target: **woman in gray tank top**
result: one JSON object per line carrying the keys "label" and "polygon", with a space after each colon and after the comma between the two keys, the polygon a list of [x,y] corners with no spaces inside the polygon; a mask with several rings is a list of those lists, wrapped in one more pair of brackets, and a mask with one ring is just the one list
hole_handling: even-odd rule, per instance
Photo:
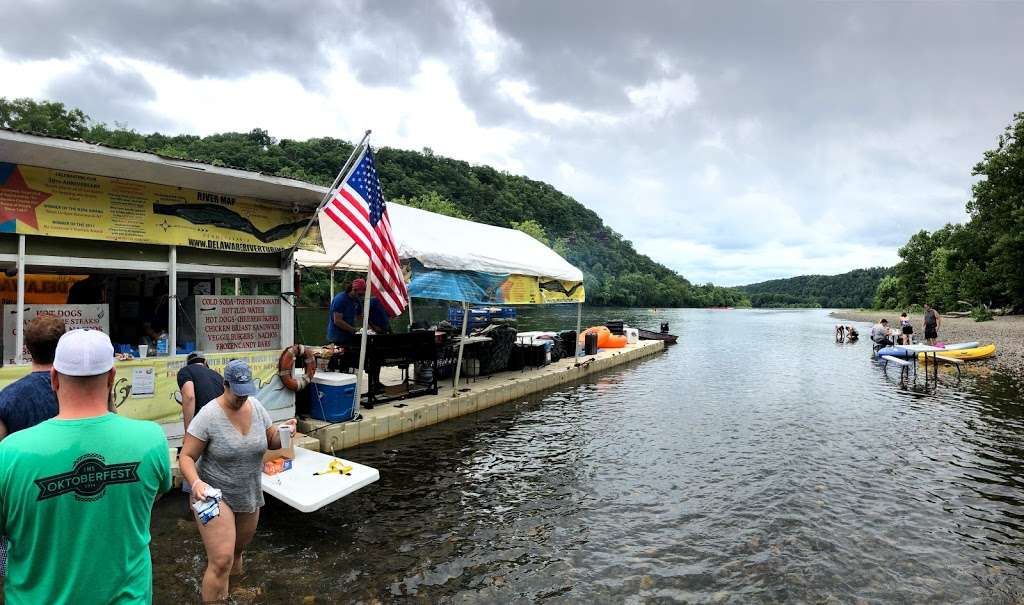
{"label": "woman in gray tank top", "polygon": [[[242,573],[242,552],[255,535],[260,509],[264,503],[261,485],[262,459],[266,450],[280,448],[280,436],[267,411],[255,397],[256,387],[250,368],[244,361],[234,360],[225,365],[225,392],[202,408],[189,425],[180,457],[181,472],[192,485],[192,502],[203,501],[212,487],[221,490],[220,514],[204,523],[196,519],[207,553],[208,562],[202,582],[202,602],[220,601],[228,596],[229,575]],[[295,419],[286,422],[294,433]]]}

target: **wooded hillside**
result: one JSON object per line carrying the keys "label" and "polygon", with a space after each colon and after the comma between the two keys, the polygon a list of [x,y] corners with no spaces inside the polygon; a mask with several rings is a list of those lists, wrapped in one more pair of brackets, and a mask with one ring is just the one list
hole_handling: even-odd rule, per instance
{"label": "wooded hillside", "polygon": [[753,307],[818,308],[862,308],[871,307],[878,283],[892,271],[886,268],[877,267],[866,269],[858,269],[838,275],[807,275],[784,279],[779,279],[742,286],[738,288],[748,295]]}

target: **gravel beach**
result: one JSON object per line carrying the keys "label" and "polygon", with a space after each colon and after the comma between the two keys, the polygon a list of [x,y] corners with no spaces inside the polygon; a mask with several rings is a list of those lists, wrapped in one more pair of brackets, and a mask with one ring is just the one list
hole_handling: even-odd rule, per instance
{"label": "gravel beach", "polygon": [[[997,346],[995,358],[981,362],[993,368],[1010,372],[1024,378],[1024,316],[1003,316],[987,322],[976,322],[969,317],[963,318],[942,318],[942,325],[939,331],[939,341],[951,343],[970,341],[977,341],[982,344],[993,343]],[[841,321],[865,322],[870,324],[863,329],[858,325],[862,339],[867,339],[870,326],[885,317],[895,329],[899,326],[899,311],[855,310],[837,310],[830,313],[831,316]],[[915,342],[923,342],[923,318],[921,314],[915,314],[911,318],[915,333]]]}

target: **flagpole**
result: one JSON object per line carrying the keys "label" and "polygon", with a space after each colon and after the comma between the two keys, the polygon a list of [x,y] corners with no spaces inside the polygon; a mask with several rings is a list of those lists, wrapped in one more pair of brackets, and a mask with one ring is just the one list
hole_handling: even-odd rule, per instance
{"label": "flagpole", "polygon": [[346,176],[359,152],[363,147],[372,131],[368,129],[365,132],[363,137],[355,147],[336,177],[330,187],[326,192],[301,233],[289,251],[289,254],[293,254],[298,245],[306,236],[311,228],[313,223],[318,217],[319,211],[323,209],[332,197],[332,193],[342,180]]}
{"label": "flagpole", "polygon": [[[373,284],[373,273],[372,266],[368,268],[366,289],[363,304],[363,315],[362,328],[355,394],[355,402],[353,410],[353,419],[359,410],[361,398],[361,387],[364,374],[369,322],[368,323],[369,316],[371,292]],[[367,389],[369,394],[371,385],[367,379]]]}

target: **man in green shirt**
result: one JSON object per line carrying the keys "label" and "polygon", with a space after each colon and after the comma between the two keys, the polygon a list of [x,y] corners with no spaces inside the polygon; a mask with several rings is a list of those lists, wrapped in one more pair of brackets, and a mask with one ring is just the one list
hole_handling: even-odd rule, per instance
{"label": "man in green shirt", "polygon": [[60,337],[50,378],[59,403],[59,415],[0,441],[0,531],[9,537],[7,577],[3,588],[7,605],[74,603],[151,603],[153,598],[149,527],[152,503],[171,486],[168,447],[163,431],[155,423],[124,418],[108,412],[108,397],[114,381],[113,348],[107,335],[94,330],[73,330]]}

